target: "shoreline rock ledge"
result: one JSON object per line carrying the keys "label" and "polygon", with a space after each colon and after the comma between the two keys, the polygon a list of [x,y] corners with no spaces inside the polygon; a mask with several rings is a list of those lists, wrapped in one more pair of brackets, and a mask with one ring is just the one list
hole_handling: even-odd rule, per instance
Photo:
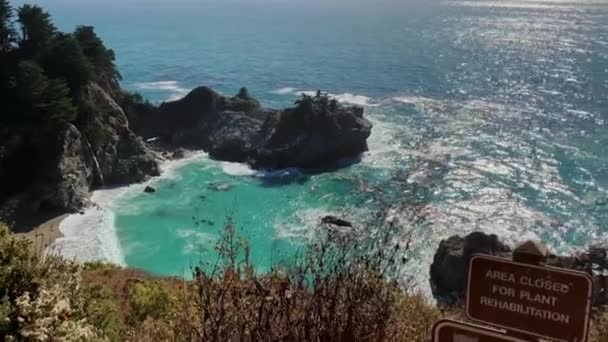
{"label": "shoreline rock ledge", "polygon": [[372,123],[363,117],[363,108],[351,106],[344,106],[320,93],[315,96],[303,96],[296,102],[296,106],[280,110],[262,108],[259,102],[250,96],[246,88],[242,88],[236,96],[226,97],[207,87],[200,87],[193,90],[183,98],[176,101],[163,103],[139,119],[136,131],[146,139],[160,137],[167,143],[175,147],[206,150],[211,157],[219,160],[246,163],[256,168],[274,168],[297,167],[316,169],[332,167],[341,159],[356,157],[368,150],[367,139],[371,135]]}
{"label": "shoreline rock ledge", "polygon": [[[430,284],[434,296],[438,301],[439,305],[446,306],[464,303],[468,277],[470,260],[473,254],[486,254],[508,258],[512,258],[512,249],[507,245],[501,242],[496,235],[489,235],[482,232],[474,232],[464,237],[456,235],[440,242],[430,269]],[[608,256],[606,248],[602,246],[591,246],[584,250],[572,255],[562,256],[550,254],[545,264],[551,266],[586,272],[592,276],[594,285],[593,305],[603,305],[608,304]]]}

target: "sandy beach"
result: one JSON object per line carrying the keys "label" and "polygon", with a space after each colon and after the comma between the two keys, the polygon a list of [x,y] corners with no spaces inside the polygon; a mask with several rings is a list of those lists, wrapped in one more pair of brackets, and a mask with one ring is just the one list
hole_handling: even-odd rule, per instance
{"label": "sandy beach", "polygon": [[35,227],[29,231],[24,233],[15,234],[28,239],[32,241],[36,250],[40,252],[44,251],[48,246],[52,245],[55,240],[63,236],[60,230],[60,226],[62,221],[69,215],[65,214],[50,219]]}

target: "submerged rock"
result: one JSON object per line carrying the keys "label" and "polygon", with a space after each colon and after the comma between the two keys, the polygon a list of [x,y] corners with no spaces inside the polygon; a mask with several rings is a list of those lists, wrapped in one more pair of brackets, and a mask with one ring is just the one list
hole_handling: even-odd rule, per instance
{"label": "submerged rock", "polygon": [[338,218],[339,217],[329,215],[322,218],[321,222],[325,224],[329,224],[338,226],[343,227],[352,227],[352,223],[346,220]]}
{"label": "submerged rock", "polygon": [[222,183],[215,182],[211,183],[206,187],[210,190],[218,192],[221,191],[226,191],[230,190],[233,186],[232,184],[228,183]]}
{"label": "submerged rock", "polygon": [[144,190],[145,193],[155,193],[156,191],[156,189],[152,187],[148,186],[146,186]]}
{"label": "submerged rock", "polygon": [[346,107],[321,95],[314,97],[304,97],[298,101],[296,107],[279,110],[263,109],[258,101],[251,97],[244,87],[237,96],[225,97],[206,87],[201,87],[193,90],[181,100],[161,104],[157,110],[147,115],[145,120],[140,120],[139,132],[147,137],[160,136],[170,137],[171,143],[175,146],[205,150],[215,159],[238,162],[245,162],[257,168],[284,168],[288,167],[323,168],[334,165],[340,159],[356,156],[367,150],[367,139],[371,133],[372,124],[363,117],[363,109],[358,107]]}

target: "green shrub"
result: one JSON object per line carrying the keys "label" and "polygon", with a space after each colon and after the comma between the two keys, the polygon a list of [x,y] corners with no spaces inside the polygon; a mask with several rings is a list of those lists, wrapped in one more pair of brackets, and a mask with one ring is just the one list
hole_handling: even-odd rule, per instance
{"label": "green shrub", "polygon": [[129,304],[131,308],[130,317],[133,321],[142,322],[148,318],[158,319],[167,315],[172,300],[169,294],[159,283],[151,281],[141,281],[135,283],[131,288],[129,292]]}
{"label": "green shrub", "polygon": [[78,340],[99,339],[99,330],[86,321],[86,314],[83,309],[88,298],[82,290],[80,279],[79,266],[73,263],[51,255],[41,259],[37,255],[33,250],[29,241],[13,236],[5,225],[0,224],[0,292],[0,318],[2,322],[0,326],[0,335],[10,338],[21,340],[46,340],[51,339]]}
{"label": "green shrub", "polygon": [[93,261],[89,262],[85,262],[82,266],[84,271],[93,271],[100,272],[104,274],[107,274],[113,271],[119,270],[122,268],[121,267],[115,264],[110,263],[103,261]]}
{"label": "green shrub", "polygon": [[120,309],[116,300],[113,295],[112,291],[100,284],[97,284],[92,286],[84,288],[87,299],[85,303],[84,310],[87,321],[102,331],[108,337],[113,340],[119,340],[120,334],[123,327],[123,323],[120,316]]}

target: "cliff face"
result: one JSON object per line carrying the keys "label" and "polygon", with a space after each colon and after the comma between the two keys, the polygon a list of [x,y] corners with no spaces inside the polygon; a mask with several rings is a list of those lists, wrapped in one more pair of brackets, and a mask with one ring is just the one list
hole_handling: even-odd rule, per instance
{"label": "cliff face", "polygon": [[159,175],[159,168],[154,156],[142,141],[131,130],[124,112],[112,97],[97,84],[90,83],[81,96],[85,113],[76,125],[68,124],[57,131],[44,132],[34,127],[28,127],[0,129],[0,183],[4,190],[0,199],[0,217],[19,226],[25,216],[28,221],[44,212],[72,212],[80,210],[88,203],[89,191],[95,187],[117,185],[143,181],[148,177]]}
{"label": "cliff face", "polygon": [[104,185],[119,185],[143,181],[147,176],[159,176],[158,165],[153,155],[147,148],[143,141],[131,131],[127,118],[122,109],[110,95],[96,84],[90,84],[85,89],[82,100],[88,108],[91,108],[93,112],[83,129],[99,165]]}
{"label": "cliff face", "polygon": [[60,146],[57,161],[49,174],[53,176],[46,182],[42,184],[45,195],[41,198],[45,205],[55,208],[61,209],[76,210],[87,204],[88,194],[90,187],[94,180],[95,173],[94,162],[94,157],[78,129],[74,126],[70,124],[65,131],[59,140]]}
{"label": "cliff face", "polygon": [[250,97],[244,88],[234,97],[225,97],[206,87],[201,87],[194,90],[181,100],[165,103],[142,119],[138,132],[146,137],[161,136],[175,146],[199,149],[203,149],[216,159],[229,161],[244,162],[258,168],[280,168],[287,167],[322,168],[331,166],[340,159],[354,157],[367,150],[367,139],[371,133],[372,124],[364,118],[362,108],[343,106],[322,96],[304,98],[297,107],[278,110],[261,108],[258,101]]}

